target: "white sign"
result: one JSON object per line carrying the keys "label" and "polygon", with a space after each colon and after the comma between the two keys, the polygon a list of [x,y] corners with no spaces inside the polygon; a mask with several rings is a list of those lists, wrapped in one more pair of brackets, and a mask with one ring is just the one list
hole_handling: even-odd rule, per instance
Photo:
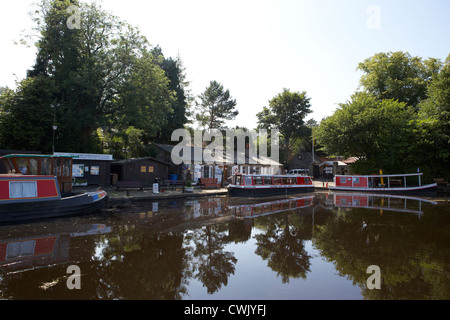
{"label": "white sign", "polygon": [[160,184],[156,183],[154,184],[153,185],[153,193],[155,194],[159,194],[159,185]]}
{"label": "white sign", "polygon": [[113,155],[99,154],[93,154],[73,153],[55,153],[55,156],[64,156],[73,157],[74,159],[81,160],[96,160],[113,161]]}

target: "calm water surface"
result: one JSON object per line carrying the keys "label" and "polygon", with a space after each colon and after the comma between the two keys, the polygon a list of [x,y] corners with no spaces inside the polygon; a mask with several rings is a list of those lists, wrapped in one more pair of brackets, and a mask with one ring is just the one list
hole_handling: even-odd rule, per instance
{"label": "calm water surface", "polygon": [[[85,217],[11,226],[0,226],[0,299],[131,299],[198,300],[217,299],[232,300],[347,299],[450,299],[450,202],[445,199],[427,199],[375,196],[360,194],[315,193],[287,199],[231,199],[227,197],[206,198],[159,202],[138,202],[128,205],[110,206],[101,213]],[[67,267],[77,265],[81,271],[81,290],[69,290],[66,283],[69,276]],[[371,264],[380,267],[381,289],[367,289],[367,279],[372,275],[366,271]]]}

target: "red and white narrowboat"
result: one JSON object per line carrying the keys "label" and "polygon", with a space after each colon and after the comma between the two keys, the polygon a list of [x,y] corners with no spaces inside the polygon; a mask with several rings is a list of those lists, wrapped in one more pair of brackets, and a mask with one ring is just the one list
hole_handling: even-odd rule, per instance
{"label": "red and white narrowboat", "polygon": [[91,213],[102,208],[107,198],[106,192],[101,190],[76,194],[72,192],[71,180],[72,164],[72,158],[66,158],[36,155],[10,155],[1,158],[9,173],[0,175],[0,223],[11,223],[68,216]]}
{"label": "red and white narrowboat", "polygon": [[229,196],[244,197],[262,197],[286,195],[314,192],[314,186],[310,177],[302,175],[253,175],[237,174],[232,177],[232,182],[228,187],[228,192]]}
{"label": "red and white narrowboat", "polygon": [[34,176],[12,175],[0,175],[0,223],[11,223],[68,216],[91,213],[102,208],[106,200],[107,196],[106,191],[99,191],[76,194],[66,194],[62,196],[58,186],[57,178],[53,176]]}
{"label": "red and white narrowboat", "polygon": [[329,186],[329,190],[346,191],[381,192],[382,193],[411,193],[427,191],[434,191],[437,187],[437,183],[422,185],[421,180],[422,173],[411,174],[365,175],[336,175],[334,178],[334,186]]}

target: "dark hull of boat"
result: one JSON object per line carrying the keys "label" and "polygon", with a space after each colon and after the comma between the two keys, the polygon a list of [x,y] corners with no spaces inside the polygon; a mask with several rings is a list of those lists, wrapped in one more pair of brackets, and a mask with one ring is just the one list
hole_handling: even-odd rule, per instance
{"label": "dark hull of boat", "polygon": [[314,192],[314,186],[305,186],[305,187],[273,188],[250,188],[228,187],[228,192],[229,196],[234,197],[261,197],[282,196],[291,195],[295,194],[308,193]]}
{"label": "dark hull of boat", "polygon": [[2,204],[0,207],[0,224],[6,224],[31,221],[36,220],[42,220],[88,214],[98,211],[103,207],[107,199],[107,197],[97,200],[87,194],[77,194],[56,200],[39,202],[28,202],[12,204]]}

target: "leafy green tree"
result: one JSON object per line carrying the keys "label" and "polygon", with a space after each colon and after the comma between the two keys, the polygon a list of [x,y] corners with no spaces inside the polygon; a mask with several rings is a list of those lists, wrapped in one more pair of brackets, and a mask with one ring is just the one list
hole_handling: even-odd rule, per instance
{"label": "leafy green tree", "polygon": [[412,156],[416,150],[414,130],[415,122],[415,111],[404,103],[393,100],[379,100],[372,95],[364,93],[355,93],[349,102],[341,104],[339,109],[331,116],[323,120],[319,127],[315,128],[314,135],[329,155],[338,155],[346,157],[355,156],[360,159],[359,168],[362,173],[373,173],[381,169],[393,172],[403,172],[405,166],[415,166],[415,160]]}
{"label": "leafy green tree", "polygon": [[162,127],[167,125],[167,115],[172,112],[171,103],[175,100],[174,92],[169,89],[169,80],[165,75],[165,73],[154,61],[153,55],[149,52],[143,52],[143,57],[137,58],[134,63],[134,67],[126,81],[120,88],[120,93],[114,101],[115,111],[110,125],[117,128],[122,129],[132,126],[145,131],[143,137],[148,141],[153,137],[156,137]]}
{"label": "leafy green tree", "polygon": [[6,149],[21,150],[41,150],[49,153],[52,149],[52,144],[54,116],[54,111],[51,107],[53,92],[52,83],[47,77],[36,77],[23,80],[16,91],[6,89],[0,97],[0,127],[1,147]]}
{"label": "leafy green tree", "polygon": [[264,107],[262,111],[257,114],[258,122],[258,128],[270,130],[277,127],[284,141],[283,146],[288,153],[288,160],[290,159],[290,155],[292,152],[292,148],[299,138],[310,136],[310,132],[304,122],[305,117],[312,112],[310,108],[310,99],[305,92],[292,92],[288,89],[284,89],[283,92],[274,97],[269,103],[269,107]]}
{"label": "leafy green tree", "polygon": [[182,60],[178,56],[176,59],[170,58],[165,58],[159,46],[151,50],[158,64],[165,72],[166,76],[169,80],[169,89],[174,92],[175,96],[171,104],[172,112],[166,114],[166,119],[163,120],[167,123],[161,129],[156,140],[161,143],[170,143],[172,134],[174,130],[182,128],[191,121],[189,119],[191,115],[190,106],[192,98],[188,89],[189,83],[186,79],[185,71]]}
{"label": "leafy green tree", "polygon": [[[101,9],[96,3],[86,4],[77,1],[55,0],[49,2],[42,0],[34,15],[34,20],[40,37],[36,43],[37,51],[36,62],[27,75],[28,85],[35,81],[46,82],[41,90],[24,90],[21,94],[34,95],[13,100],[17,102],[10,105],[9,114],[14,114],[14,108],[23,108],[22,103],[29,100],[37,103],[28,107],[28,112],[37,114],[54,106],[52,121],[58,126],[56,138],[56,149],[69,152],[101,152],[101,141],[97,134],[97,128],[110,128],[108,132],[125,136],[125,132],[130,126],[143,131],[142,142],[147,145],[167,123],[167,114],[172,112],[171,104],[174,100],[174,94],[169,87],[170,81],[153,56],[147,39],[141,35],[137,29]],[[68,21],[73,13],[66,9],[75,4],[81,13],[80,28],[69,28]],[[31,119],[27,122],[16,117],[14,121],[25,122],[18,127],[40,128],[42,122]],[[12,117],[2,119],[2,123],[5,128],[12,125]],[[37,149],[49,149],[44,145],[34,144]],[[41,128],[42,133],[52,128],[47,123],[45,128]],[[27,145],[16,141],[17,148]]]}
{"label": "leafy green tree", "polygon": [[450,143],[450,54],[439,73],[432,80],[428,88],[427,99],[422,102],[419,106],[419,115],[420,119],[419,126],[420,133],[422,137],[422,154],[428,158],[424,162],[430,164],[431,173],[435,176],[445,177],[450,179],[450,174],[448,170],[450,156],[450,152],[448,147]]}
{"label": "leafy green tree", "polygon": [[200,96],[200,102],[198,105],[199,111],[196,115],[196,119],[203,127],[207,127],[207,129],[219,129],[222,127],[226,120],[234,120],[239,113],[235,108],[236,106],[236,100],[231,97],[229,90],[225,90],[222,84],[221,84],[216,81],[211,81],[210,84]]}
{"label": "leafy green tree", "polygon": [[378,53],[359,64],[358,69],[365,73],[361,78],[360,83],[366,92],[370,93],[379,99],[396,99],[409,105],[416,108],[418,104],[426,98],[427,92],[427,86],[431,80],[433,75],[437,73],[440,67],[440,61],[432,58],[425,60],[419,57],[413,57],[408,53],[397,51],[399,52]]}

